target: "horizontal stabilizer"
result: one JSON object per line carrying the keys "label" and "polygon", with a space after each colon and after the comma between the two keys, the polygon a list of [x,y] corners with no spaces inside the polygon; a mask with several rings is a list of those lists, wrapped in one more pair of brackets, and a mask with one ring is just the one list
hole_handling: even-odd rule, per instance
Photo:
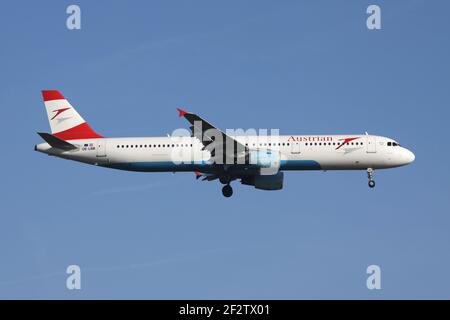
{"label": "horizontal stabilizer", "polygon": [[47,133],[42,133],[38,132],[38,133],[51,147],[59,149],[66,151],[77,149],[78,148],[74,145],[51,134]]}

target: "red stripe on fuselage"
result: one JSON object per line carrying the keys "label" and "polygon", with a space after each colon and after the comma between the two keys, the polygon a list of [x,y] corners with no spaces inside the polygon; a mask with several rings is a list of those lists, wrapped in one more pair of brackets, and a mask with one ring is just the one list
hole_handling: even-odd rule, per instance
{"label": "red stripe on fuselage", "polygon": [[63,140],[67,140],[88,139],[102,138],[104,137],[98,134],[91,128],[87,122],[83,123],[67,130],[56,133],[53,135]]}

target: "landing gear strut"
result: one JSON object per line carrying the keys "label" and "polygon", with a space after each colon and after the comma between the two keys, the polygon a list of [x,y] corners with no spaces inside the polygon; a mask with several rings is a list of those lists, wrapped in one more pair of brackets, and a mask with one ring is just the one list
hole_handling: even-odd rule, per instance
{"label": "landing gear strut", "polygon": [[233,191],[232,187],[228,184],[227,184],[222,188],[222,192],[223,196],[227,197],[227,198],[232,196],[233,192]]}
{"label": "landing gear strut", "polygon": [[370,188],[374,188],[375,186],[375,181],[373,180],[374,170],[372,168],[368,168],[367,170],[368,180],[369,178],[368,184]]}

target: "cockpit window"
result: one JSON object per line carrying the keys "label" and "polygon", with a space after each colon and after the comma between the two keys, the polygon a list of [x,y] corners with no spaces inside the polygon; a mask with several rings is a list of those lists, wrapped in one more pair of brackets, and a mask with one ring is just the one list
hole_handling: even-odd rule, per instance
{"label": "cockpit window", "polygon": [[387,142],[387,146],[391,146],[391,142],[389,142],[391,141]]}
{"label": "cockpit window", "polygon": [[397,144],[399,143],[389,141],[388,143],[387,141],[387,146],[400,146],[400,144]]}

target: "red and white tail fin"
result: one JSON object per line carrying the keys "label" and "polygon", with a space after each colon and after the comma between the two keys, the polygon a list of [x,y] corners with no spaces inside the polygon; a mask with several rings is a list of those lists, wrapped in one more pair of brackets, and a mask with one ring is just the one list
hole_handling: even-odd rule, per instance
{"label": "red and white tail fin", "polygon": [[42,93],[51,129],[53,135],[63,140],[87,139],[102,138],[102,136],[96,133],[64,97],[58,90],[43,90]]}

